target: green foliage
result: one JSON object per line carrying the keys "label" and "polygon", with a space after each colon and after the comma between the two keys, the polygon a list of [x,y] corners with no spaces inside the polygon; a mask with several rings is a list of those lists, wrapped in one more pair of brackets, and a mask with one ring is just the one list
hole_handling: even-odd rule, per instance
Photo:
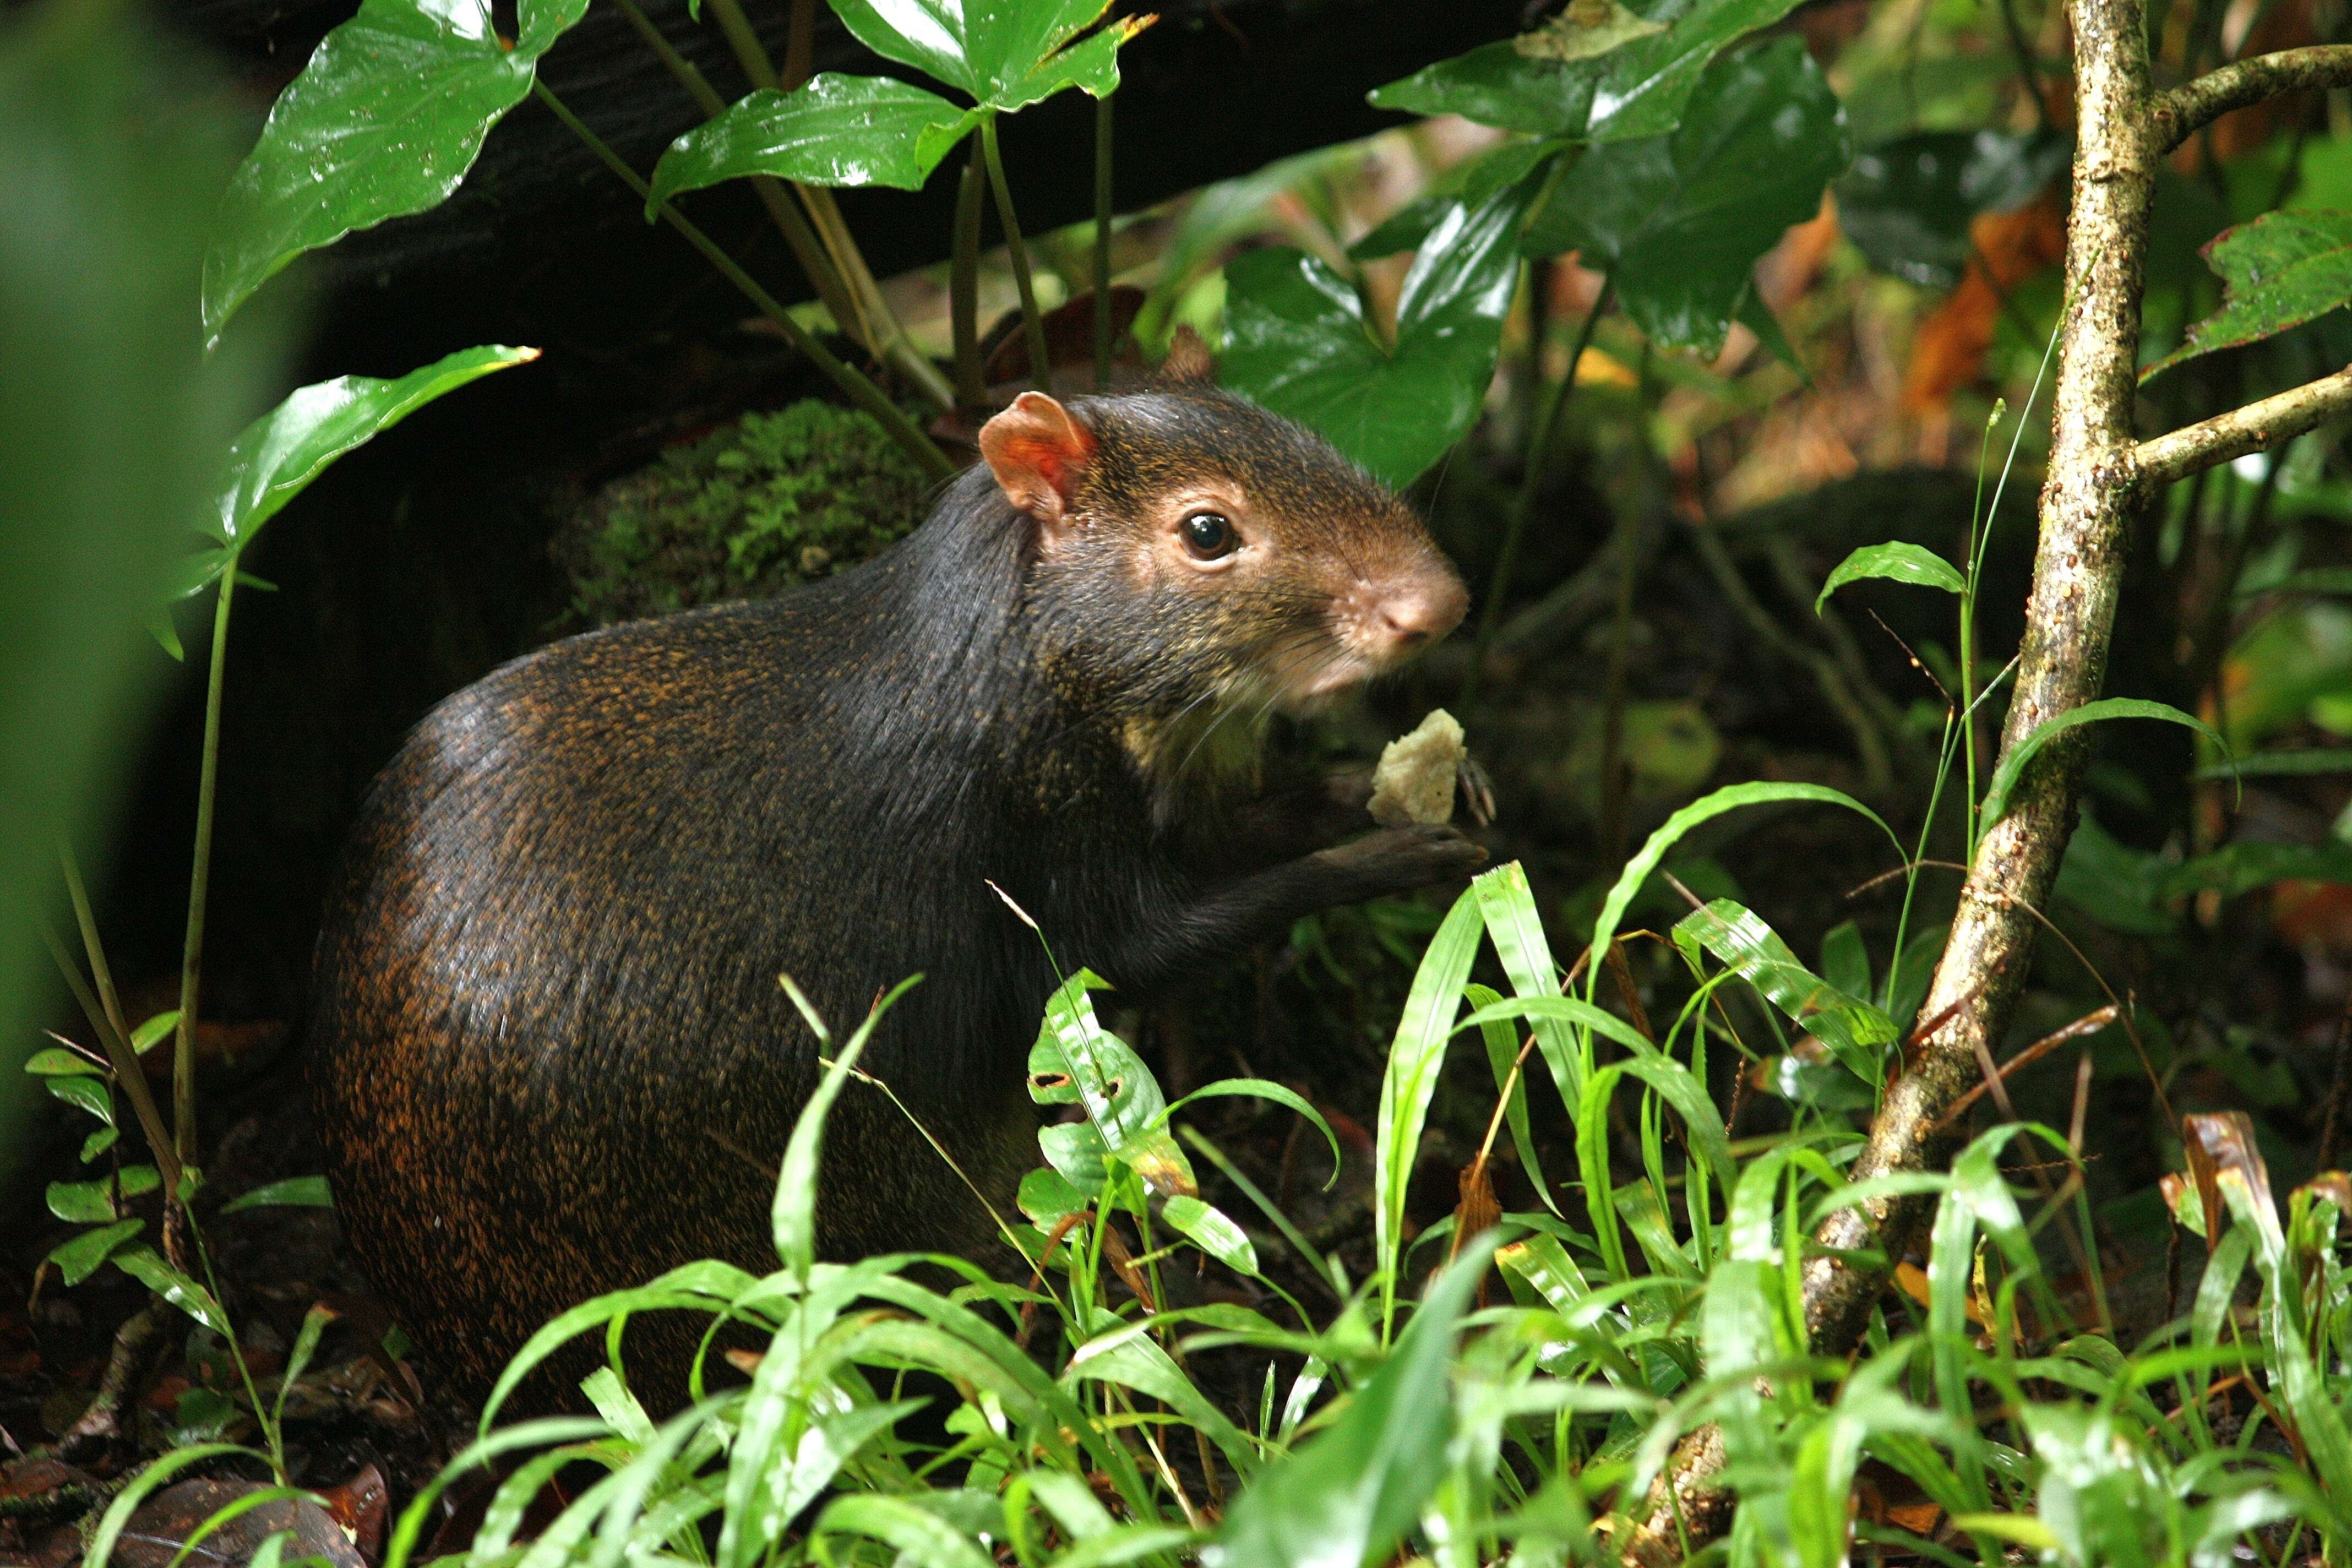
{"label": "green foliage", "polygon": [[2191,329],[2179,347],[2146,368],[2144,380],[2189,359],[2269,337],[2312,320],[2352,300],[2352,213],[2318,211],[2282,211],[2264,215],[2225,232],[2205,247],[2204,255],[2225,289],[2221,310]]}
{"label": "green foliage", "polygon": [[971,124],[971,115],[928,90],[890,79],[821,73],[790,94],[768,89],[749,95],[709,121],[678,137],[656,165],[646,206],[649,220],[661,202],[684,192],[756,174],[827,186],[881,185],[918,189]]}
{"label": "green foliage", "polygon": [[1475,207],[1456,202],[1423,239],[1400,296],[1393,348],[1373,340],[1359,289],[1318,258],[1286,247],[1256,250],[1229,266],[1225,350],[1220,361],[1221,378],[1233,388],[1321,431],[1346,453],[1393,485],[1407,483],[1444,456],[1476,417],[1492,374],[1506,314],[1518,280],[1518,230],[1533,194],[1532,174],[1497,191]]}
{"label": "green foliage", "polygon": [[1646,0],[1627,9],[1645,22],[1667,24],[1663,31],[1627,37],[1619,47],[1580,58],[1562,60],[1555,50],[1513,39],[1480,47],[1376,90],[1370,97],[1375,106],[1429,115],[1452,113],[1504,129],[1581,141],[1610,142],[1671,132],[1699,89],[1701,75],[1721,49],[1744,35],[1776,22],[1792,8],[1793,0]]}
{"label": "green foliage", "polygon": [[1924,547],[1900,541],[1857,548],[1830,574],[1814,603],[1817,614],[1837,588],[1855,580],[1880,578],[1935,587],[1954,594],[1963,593],[1965,584],[1960,574],[1940,556]]}
{"label": "green foliage", "polygon": [[0,1179],[14,1176],[35,1109],[47,1105],[15,1068],[40,1044],[55,983],[40,933],[54,920],[58,837],[106,831],[133,773],[124,750],[166,672],[144,634],[228,441],[261,398],[278,332],[265,323],[232,353],[202,364],[187,327],[211,209],[234,162],[227,128],[211,110],[208,82],[177,78],[163,62],[182,58],[112,7],[53,7],[13,11],[0,25],[0,156],[22,198],[0,205],[0,492],[6,518],[0,574],[10,622],[0,640]]}
{"label": "green foliage", "polygon": [[587,10],[587,0],[520,0],[520,34],[510,44],[497,34],[488,0],[365,0],[357,16],[332,30],[274,107],[258,142],[230,185],[213,247],[205,258],[203,310],[206,333],[216,340],[231,313],[263,283],[302,252],[333,243],[348,232],[437,205],[463,181],[490,129],[530,92],[540,58]]}
{"label": "green foliage", "polygon": [[755,413],[689,446],[670,450],[647,469],[609,486],[561,526],[553,547],[572,583],[573,614],[597,625],[784,589],[868,559],[912,530],[920,520],[930,485],[925,474],[868,416],[834,405],[809,399],[772,413]]}
{"label": "green foliage", "polygon": [[1987,129],[1971,132],[1925,132],[1864,148],[1856,154],[1853,168],[1835,186],[1840,227],[1874,266],[1902,279],[1930,287],[1949,288],[1958,281],[1971,251],[1970,225],[1981,214],[2012,211],[2035,198],[2063,172],[2073,149],[2065,138],[2047,132],[2009,132]]}
{"label": "green foliage", "polygon": [[1620,141],[1591,150],[1570,168],[1528,227],[1527,248],[1534,256],[1579,249],[1587,264],[1609,271],[1627,314],[1657,343],[1717,352],[1748,291],[1753,266],[1790,224],[1814,216],[1828,182],[1844,170],[1849,157],[1843,107],[1798,40],[1790,37],[1717,60],[1702,77],[1681,123],[1667,135]]}

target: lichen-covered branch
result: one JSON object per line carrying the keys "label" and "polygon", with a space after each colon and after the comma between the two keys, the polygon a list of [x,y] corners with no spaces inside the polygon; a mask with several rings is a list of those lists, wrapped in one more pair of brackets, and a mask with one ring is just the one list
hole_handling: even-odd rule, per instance
{"label": "lichen-covered branch", "polygon": [[2152,110],[2160,150],[2167,153],[2219,116],[2294,90],[2333,89],[2352,85],[2352,46],[2328,45],[2284,50],[2234,61],[2158,96]]}
{"label": "lichen-covered branch", "polygon": [[[2143,0],[2071,0],[2079,129],[2068,225],[2068,293],[2053,404],[2053,440],[2040,506],[2040,536],[2016,685],[2001,742],[2007,754],[2049,719],[2096,698],[2103,681],[2131,511],[2141,500],[2132,430],[2149,201],[2165,142],[2149,79]],[[1921,1017],[1937,1024],[1885,1094],[1852,1180],[1938,1167],[1949,1153],[1943,1113],[1977,1078],[1979,1058],[2006,1032],[2037,932],[2027,909],[2045,902],[2074,821],[2084,757],[2079,731],[2041,748],[2012,795],[2011,808],[1981,839]],[[1807,1329],[1815,1353],[1841,1354],[1855,1345],[1895,1263],[1914,1242],[1931,1208],[1926,1197],[1906,1194],[1840,1211],[1822,1223],[1802,1270]],[[1724,1461],[1720,1434],[1706,1428],[1686,1436],[1625,1545],[1638,1562],[1676,1561],[1685,1531],[1709,1535],[1728,1520],[1729,1502],[1712,1484]]]}
{"label": "lichen-covered branch", "polygon": [[2343,371],[2140,443],[2133,454],[2141,482],[2154,488],[2292,439],[2335,417],[2352,412],[2352,366]]}

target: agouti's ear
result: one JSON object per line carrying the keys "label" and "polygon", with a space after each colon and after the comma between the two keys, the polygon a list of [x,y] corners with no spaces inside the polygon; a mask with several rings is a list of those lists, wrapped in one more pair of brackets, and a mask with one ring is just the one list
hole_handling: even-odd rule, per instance
{"label": "agouti's ear", "polygon": [[1207,384],[1213,379],[1214,365],[1205,343],[1196,330],[1189,324],[1180,324],[1171,336],[1168,353],[1160,368],[1160,375],[1163,381],[1178,384]]}
{"label": "agouti's ear", "polygon": [[1072,519],[1077,484],[1097,447],[1096,439],[1060,403],[1040,392],[1023,392],[1008,408],[991,418],[980,431],[979,445],[983,457],[1011,504],[1052,528],[1066,526]]}

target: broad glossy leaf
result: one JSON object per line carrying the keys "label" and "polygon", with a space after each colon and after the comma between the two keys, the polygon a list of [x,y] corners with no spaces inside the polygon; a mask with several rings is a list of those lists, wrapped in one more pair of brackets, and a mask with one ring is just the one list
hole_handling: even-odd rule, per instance
{"label": "broad glossy leaf", "polygon": [[1966,586],[1958,572],[1939,555],[1921,546],[1901,541],[1857,548],[1830,574],[1815,601],[1817,615],[1835,590],[1850,582],[1868,578],[1882,578],[1935,587],[1958,595]]}
{"label": "broad glossy leaf", "polygon": [[1773,930],[1750,910],[1729,900],[1716,900],[1688,916],[1675,928],[1675,942],[1695,966],[1702,946],[1767,997],[1796,1024],[1820,1038],[1855,1075],[1874,1083],[1880,1078],[1880,1047],[1898,1037],[1895,1025],[1883,1012],[1811,973]]}
{"label": "broad glossy leaf", "polygon": [[74,1075],[70,1076],[49,1076],[43,1079],[43,1086],[52,1097],[83,1110],[110,1126],[115,1124],[110,1095],[106,1081],[101,1078]]}
{"label": "broad glossy leaf", "polygon": [[213,561],[214,575],[276,514],[334,460],[438,397],[483,375],[538,358],[537,349],[491,346],[461,351],[394,380],[347,375],[299,388],[244,430],[232,445],[207,523],[223,549]]}
{"label": "broad glossy leaf", "polygon": [[204,270],[203,315],[206,337],[215,340],[229,315],[259,286],[301,252],[332,243],[349,231],[430,208],[447,197],[468,171],[489,129],[530,91],[539,57],[587,9],[588,0],[520,0],[520,35],[510,47],[498,37],[486,0],[364,0],[356,16],[329,33],[299,76],[281,93],[255,147],[231,182]]}
{"label": "broad glossy leaf", "polygon": [[679,193],[755,174],[824,186],[881,185],[919,189],[945,153],[974,123],[976,115],[926,89],[887,78],[822,73],[792,92],[757,90],[675,140],[656,166],[646,213],[650,221],[662,203]]}
{"label": "broad glossy leaf", "polygon": [[1455,1330],[1491,1255],[1491,1244],[1469,1247],[1435,1280],[1390,1357],[1356,1392],[1331,1424],[1282,1460],[1266,1468],[1233,1504],[1214,1542],[1200,1553],[1204,1568],[1359,1568],[1368,1561],[1381,1561],[1418,1515],[1421,1504],[1445,1474],[1454,1404],[1448,1382]]}
{"label": "broad glossy leaf", "polygon": [[1824,188],[1849,160],[1843,108],[1798,40],[1785,37],[1709,67],[1682,125],[1670,135],[1594,149],[1567,172],[1527,228],[1526,249],[1533,256],[1579,249],[1586,264],[1612,271],[1622,308],[1656,342],[1714,353],[1743,305],[1754,265],[1790,226],[1817,214]]}
{"label": "broad glossy leaf", "polygon": [[37,1053],[26,1062],[23,1070],[29,1074],[48,1077],[103,1077],[104,1069],[78,1052],[61,1047],[47,1047]]}
{"label": "broad glossy leaf", "polygon": [[1778,21],[1794,7],[1791,0],[1639,0],[1628,9],[1648,22],[1667,24],[1666,29],[1592,58],[1563,61],[1523,52],[1517,40],[1503,40],[1438,63],[1369,95],[1374,106],[1430,115],[1454,113],[1487,124],[1540,135],[1603,142],[1663,134],[1675,128],[1707,65],[1724,47],[1746,34]]}
{"label": "broad glossy leaf", "polygon": [[1218,364],[1223,384],[1318,430],[1338,447],[1391,485],[1406,485],[1441,458],[1475,421],[1489,385],[1518,268],[1517,235],[1531,188],[1524,180],[1474,207],[1456,205],[1423,243],[1402,288],[1393,352],[1374,341],[1357,289],[1318,258],[1289,247],[1269,247],[1243,256],[1227,268],[1227,341]]}
{"label": "broad glossy leaf", "polygon": [[1108,0],[832,0],[835,10],[854,37],[885,58],[913,67],[971,96],[982,108],[1013,110],[1075,85],[1099,98],[1117,89],[1116,50],[1146,22],[1122,18],[1075,47],[1064,47],[1108,9]]}
{"label": "broad glossy leaf", "polygon": [[1422,194],[1348,248],[1350,258],[1366,260],[1415,249],[1456,205],[1478,205],[1506,188],[1528,177],[1558,154],[1566,143],[1555,139],[1509,141],[1443,174]]}
{"label": "broad glossy leaf", "polygon": [[56,1218],[74,1224],[110,1224],[119,1218],[112,1194],[113,1181],[110,1178],[85,1182],[50,1182],[45,1189],[47,1209]]}
{"label": "broad glossy leaf", "polygon": [[2003,754],[1986,792],[1981,816],[1982,825],[1989,827],[2005,813],[2010,795],[2024,767],[2045,743],[2072,729],[2089,722],[2117,718],[2146,718],[2161,720],[2191,728],[2206,737],[2226,758],[2228,744],[2210,725],[2170,705],[2139,699],[2111,698],[2095,700],[2059,714],[2042,723],[2014,748]]}
{"label": "broad glossy leaf", "polygon": [[2191,329],[2181,346],[2141,373],[2143,381],[2187,359],[2257,341],[2312,320],[2352,300],[2352,213],[2298,210],[2273,212],[2223,232],[2203,248],[2206,261],[2224,283],[2221,308]]}
{"label": "broad glossy leaf", "polygon": [[1975,132],[1930,132],[1909,135],[1861,150],[1835,190],[1840,227],[1874,266],[1897,277],[1931,287],[1948,288],[1957,283],[1969,256],[1971,221],[1981,213],[2011,211],[2037,196],[2064,169],[2072,150],[2068,138],[2050,132],[2006,132],[1988,129]]}

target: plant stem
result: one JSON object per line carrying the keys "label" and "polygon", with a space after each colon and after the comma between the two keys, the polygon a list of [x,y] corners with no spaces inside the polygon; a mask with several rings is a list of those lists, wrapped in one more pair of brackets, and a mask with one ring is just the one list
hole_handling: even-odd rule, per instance
{"label": "plant stem", "polygon": [[755,89],[781,90],[782,83],[770,56],[738,0],[706,0],[710,10],[737,60]]}
{"label": "plant stem", "polygon": [[[816,234],[780,182],[772,176],[755,175],[749,182],[821,300],[845,331],[855,331],[858,319],[847,285],[831,261]],[[682,56],[633,0],[614,0],[625,17],[708,119],[722,114],[728,105],[698,67]]]}
{"label": "plant stem", "polygon": [[[2051,447],[2025,633],[2001,747],[2010,755],[2051,720],[2097,695],[2111,638],[2129,523],[2142,495],[2132,432],[2149,205],[2166,136],[2150,84],[2143,0],[2071,0],[2079,143],[2068,220],[2068,295],[2062,311]],[[1978,1065],[2008,1030],[2032,961],[2035,910],[2045,903],[2074,824],[2087,753],[2078,732],[2043,745],[2019,780],[2007,813],[1984,829],[1920,1016],[1936,1022],[1883,1098],[1863,1152],[1846,1174],[1856,1183],[1936,1167],[1952,1144],[1943,1114],[1981,1075]],[[1843,1356],[1862,1339],[1891,1270],[1926,1223],[1930,1199],[1890,1193],[1823,1220],[1801,1268],[1807,1339],[1815,1355]],[[1710,1425],[1686,1435],[1622,1540],[1630,1557],[1646,1564],[1679,1560],[1685,1542],[1708,1539],[1727,1526],[1734,1497],[1717,1483],[1727,1455],[1721,1428]],[[2211,429],[2208,450],[2229,450],[2241,432]]]}
{"label": "plant stem", "polygon": [[[934,478],[948,478],[957,467],[869,377],[830,353],[715,241],[666,202],[657,209],[662,218],[692,245],[764,315],[778,327],[789,342],[838,385],[856,405],[867,412]],[[572,112],[541,80],[534,80],[532,91],[641,201],[650,198],[650,189],[635,171]]]}
{"label": "plant stem", "polygon": [[[828,298],[827,306],[843,330],[873,354],[897,370],[922,397],[942,411],[953,405],[953,391],[947,381],[908,335],[883,297],[829,190],[794,183],[792,188],[800,200],[826,266],[837,279],[843,298],[838,303]],[[781,76],[738,0],[709,0],[724,37],[753,88],[782,91],[800,85],[802,78]],[[795,36],[788,47],[797,50],[803,17],[798,9],[792,19]],[[813,61],[813,8],[805,18],[811,55],[802,67]]]}
{"label": "plant stem", "polygon": [[173,1058],[174,1152],[183,1169],[197,1163],[194,1076],[194,1034],[200,1000],[201,970],[216,789],[219,729],[232,598],[242,553],[234,552],[220,576],[209,656],[193,860],[186,919]]}
{"label": "plant stem", "polygon": [[1606,274],[1575,340],[1563,377],[1549,388],[1528,427],[1521,483],[1513,501],[1480,618],[1460,700],[1465,708],[1475,700],[1483,679],[1487,655],[1499,624],[1528,523],[1531,518],[1562,416],[1570,401],[1581,357],[1590,344],[1597,321],[1608,308],[1613,280]]}
{"label": "plant stem", "polygon": [[792,0],[782,84],[785,90],[795,89],[805,83],[814,73],[814,59],[816,0]]}
{"label": "plant stem", "polygon": [[180,1167],[172,1135],[149,1088],[107,963],[86,889],[68,843],[60,835],[59,845],[61,865],[96,990],[95,997],[83,997],[79,979],[61,944],[57,945],[56,959],[85,1007],[149,1144],[168,1194],[176,1203]]}
{"label": "plant stem", "polygon": [[1095,387],[1099,393],[1109,390],[1112,351],[1111,269],[1113,118],[1112,99],[1108,94],[1096,101],[1095,127],[1094,214],[1095,222],[1093,266]]}
{"label": "plant stem", "polygon": [[983,152],[1024,316],[1031,357],[1032,382],[1049,395],[1053,390],[1052,366],[1043,320],[1036,303],[1028,259],[1002,163],[995,112],[984,113],[980,127]]}
{"label": "plant stem", "polygon": [[982,151],[974,143],[960,180],[952,238],[950,296],[957,401],[961,406],[974,408],[985,405],[987,393],[978,346],[978,258],[982,226],[985,177]]}

